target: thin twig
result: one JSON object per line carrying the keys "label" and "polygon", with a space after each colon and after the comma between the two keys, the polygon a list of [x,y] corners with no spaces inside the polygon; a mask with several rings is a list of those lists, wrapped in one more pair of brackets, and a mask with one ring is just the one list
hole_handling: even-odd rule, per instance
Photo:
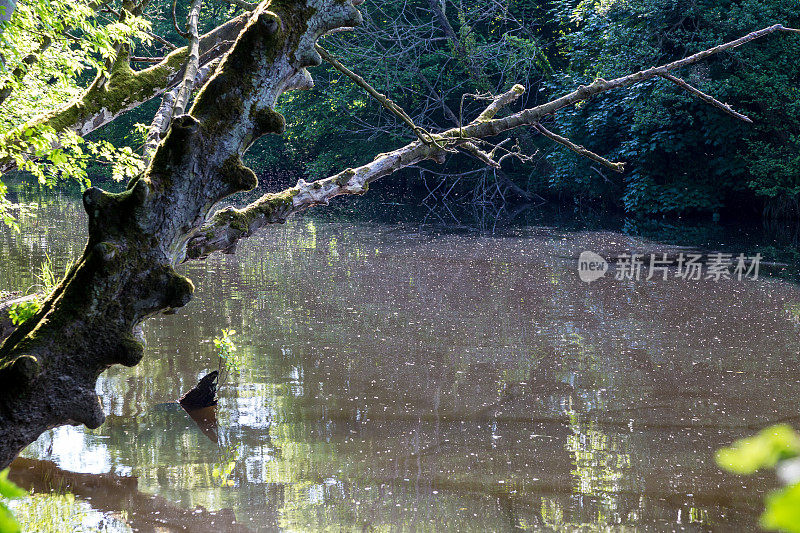
{"label": "thin twig", "polygon": [[532,127],[545,136],[582,156],[597,162],[617,172],[624,172],[624,163],[614,162],[610,161],[580,145],[574,143],[568,139],[550,131],[538,123]]}
{"label": "thin twig", "polygon": [[131,56],[128,60],[132,62],[155,63],[159,63],[163,61],[165,57],[150,57]]}
{"label": "thin twig", "polygon": [[753,122],[750,118],[736,111],[726,104],[718,100],[694,87],[683,80],[668,73],[660,73],[661,77],[670,81],[699,98],[705,102],[742,121],[752,124]]}
{"label": "thin twig", "polygon": [[177,22],[176,10],[177,0],[172,0],[172,19],[174,28],[179,35],[187,40],[190,36],[190,33],[180,29]]}
{"label": "thin twig", "polygon": [[177,46],[169,41],[158,35],[154,33],[149,31],[145,31],[146,34],[156,41],[160,43],[169,49],[173,50],[177,49]]}
{"label": "thin twig", "polygon": [[317,43],[316,49],[322,58],[338,70],[354,81],[357,85],[366,91],[384,107],[398,118],[408,125],[421,141],[426,144],[432,144],[436,141],[431,134],[422,128],[416,125],[409,115],[399,106],[390,99],[376,90],[360,76],[349,69],[336,59],[328,52]]}

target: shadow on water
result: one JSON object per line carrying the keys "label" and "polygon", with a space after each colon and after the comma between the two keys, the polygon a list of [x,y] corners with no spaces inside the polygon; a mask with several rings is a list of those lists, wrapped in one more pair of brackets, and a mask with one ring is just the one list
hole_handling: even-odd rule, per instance
{"label": "shadow on water", "polygon": [[[146,359],[134,369],[115,367],[102,375],[96,388],[109,418],[99,430],[63,426],[47,433],[27,449],[13,474],[22,478],[26,467],[73,479],[65,484],[85,507],[146,531],[156,527],[145,518],[153,495],[176,516],[167,528],[196,530],[190,521],[194,509],[231,509],[239,525],[254,530],[346,530],[401,529],[506,531],[536,528],[552,531],[624,529],[663,530],[750,530],[756,527],[763,494],[775,485],[768,477],[735,478],[718,470],[711,457],[715,448],[780,419],[796,424],[800,385],[800,288],[792,280],[798,264],[781,240],[794,238],[763,228],[593,220],[530,209],[492,230],[479,225],[418,222],[426,215],[403,206],[358,201],[301,216],[243,242],[236,256],[217,256],[184,267],[198,288],[193,302],[176,315],[155,317],[146,326]],[[578,279],[575,259],[584,249],[610,256],[632,250],[668,252],[690,249],[758,253],[778,266],[758,280],[617,280],[609,276],[587,285]],[[0,290],[19,290],[31,284],[36,267],[48,252],[58,268],[83,246],[83,213],[78,202],[61,201],[41,203],[38,219],[24,219],[22,235],[0,232],[3,273]],[[221,389],[215,415],[187,415],[175,401],[218,363],[211,340],[224,328],[235,329],[241,368]],[[94,477],[136,478],[135,489],[110,483],[104,492],[131,503],[114,506],[80,486]],[[42,498],[50,498],[51,485],[27,481]]]}

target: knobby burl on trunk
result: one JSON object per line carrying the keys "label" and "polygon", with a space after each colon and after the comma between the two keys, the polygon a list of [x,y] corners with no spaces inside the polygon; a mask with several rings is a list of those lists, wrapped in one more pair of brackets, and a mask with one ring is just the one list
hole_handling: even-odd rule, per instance
{"label": "knobby burl on trunk", "polygon": [[273,107],[283,91],[312,85],[306,68],[322,61],[314,49],[317,38],[332,29],[355,26],[362,19],[352,0],[275,0],[261,2],[209,82],[201,89],[190,112],[175,119],[164,140],[159,145],[146,172],[117,195],[92,187],[84,193],[83,202],[88,215],[88,242],[82,255],[37,314],[12,333],[0,348],[0,467],[7,465],[18,452],[47,429],[64,424],[83,424],[94,429],[103,423],[104,415],[94,388],[98,375],[113,364],[135,365],[142,359],[144,348],[137,335],[138,326],[149,316],[187,304],[194,290],[190,280],[176,272],[175,266],[185,259],[187,241],[199,230],[215,203],[235,193],[256,187],[256,176],[242,164],[241,155],[261,135],[283,132],[284,118]]}

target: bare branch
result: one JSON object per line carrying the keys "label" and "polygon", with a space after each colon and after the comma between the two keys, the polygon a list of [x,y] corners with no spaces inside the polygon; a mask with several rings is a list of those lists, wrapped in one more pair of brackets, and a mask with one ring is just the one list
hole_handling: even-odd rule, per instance
{"label": "bare branch", "polygon": [[399,106],[386,96],[380,93],[361,77],[346,67],[317,43],[316,49],[322,58],[338,70],[354,81],[357,85],[366,91],[385,108],[409,126],[421,141],[428,143],[432,142],[432,138],[430,134],[422,128],[416,125],[409,115]]}
{"label": "bare branch", "polygon": [[727,104],[720,101],[692,86],[683,80],[670,74],[664,73],[659,76],[672,82],[709,104],[720,109],[727,114],[752,125],[753,122],[750,118],[736,111]]}
{"label": "bare branch", "polygon": [[160,43],[166,47],[171,50],[176,50],[177,46],[169,41],[158,35],[149,31],[145,31],[151,38]]}
{"label": "bare branch", "polygon": [[202,0],[193,0],[188,17],[189,41],[189,52],[183,78],[176,96],[173,111],[173,116],[179,116],[183,114],[192,92],[199,64],[199,40],[198,25],[199,15],[202,4]]}
{"label": "bare branch", "polygon": [[610,169],[620,173],[624,172],[624,163],[614,162],[610,161],[580,145],[574,143],[568,139],[550,131],[540,124],[533,124],[533,128],[552,140],[568,148],[578,154],[582,156],[597,162],[605,166]]}
{"label": "bare branch", "polygon": [[[466,126],[453,128],[439,134],[432,134],[435,142],[431,144],[416,141],[394,151],[377,156],[372,162],[354,169],[348,169],[335,175],[309,183],[301,179],[296,186],[279,193],[267,194],[241,210],[230,207],[217,212],[188,242],[186,259],[203,258],[215,251],[232,251],[240,238],[246,237],[267,224],[284,222],[292,214],[320,204],[325,205],[335,196],[365,193],[372,181],[425,160],[443,161],[444,151],[521,126],[539,126],[539,131],[545,130],[538,124],[543,118],[599,94],[615,89],[628,87],[700,61],[712,55],[732,49],[759,38],[781,31],[798,31],[779,25],[773,25],[674,62],[644,70],[609,81],[599,78],[590,84],[549,102],[511,114],[501,119],[489,118],[480,121],[480,117],[493,117],[502,106],[511,104],[522,94],[520,86],[515,86],[509,91],[495,98],[476,120]],[[608,161],[584,149],[597,161],[617,171],[622,164]],[[565,146],[577,146],[549,131],[549,137],[563,139]]]}
{"label": "bare branch", "polygon": [[129,59],[130,62],[154,63],[159,63],[163,61],[165,57],[151,57],[131,56]]}
{"label": "bare branch", "polygon": [[495,168],[500,168],[500,164],[491,157],[493,156],[481,150],[474,143],[470,142],[464,142],[460,147],[469,153],[473,155],[481,161],[488,166]]}
{"label": "bare branch", "polygon": [[504,107],[508,105],[514,101],[525,92],[525,87],[519,84],[515,84],[511,90],[496,98],[487,107],[472,123],[478,123],[490,120]]}

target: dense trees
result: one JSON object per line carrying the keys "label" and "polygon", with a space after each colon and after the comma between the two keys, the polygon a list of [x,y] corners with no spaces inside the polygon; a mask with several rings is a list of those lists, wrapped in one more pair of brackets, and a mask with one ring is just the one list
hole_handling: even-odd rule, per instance
{"label": "dense trees", "polygon": [[[753,212],[766,208],[766,215],[797,217],[800,170],[800,111],[797,93],[800,83],[800,65],[790,59],[800,52],[800,42],[792,39],[724,54],[690,70],[687,80],[753,118],[753,125],[743,123],[708,107],[662,79],[642,85],[635,94],[614,94],[558,116],[559,127],[601,153],[611,154],[631,164],[624,177],[604,181],[569,154],[554,152],[548,157],[554,168],[550,178],[552,186],[569,194],[611,199],[630,212],[645,213],[717,212],[727,207]],[[565,39],[572,78],[576,81],[639,69],[658,57],[658,62],[673,60],[741,34],[752,27],[778,20],[796,26],[800,20],[796,2],[777,0],[716,1],[647,0],[638,2],[582,3],[575,9],[563,8],[555,11],[562,23],[575,25]]]}
{"label": "dense trees", "polygon": [[[537,157],[526,163],[510,162],[502,169],[522,188],[557,200],[601,203],[636,214],[714,213],[729,207],[757,215],[796,217],[800,189],[798,99],[800,67],[793,59],[800,51],[798,40],[779,40],[727,53],[691,70],[690,82],[753,118],[755,125],[744,124],[703,104],[669,82],[654,80],[638,87],[636,92],[608,95],[560,114],[551,128],[598,152],[629,163],[626,174],[618,176],[529,132],[514,132],[529,153],[539,150]],[[599,76],[608,78],[677,59],[777,21],[796,27],[800,21],[795,1],[784,0],[710,1],[676,0],[611,1],[485,2],[444,2],[453,31],[443,28],[425,0],[406,2],[369,2],[365,7],[365,24],[330,47],[378,88],[395,97],[422,125],[448,127],[457,123],[462,94],[494,91],[515,80],[529,88],[525,104],[539,103]],[[333,70],[317,92],[298,94],[283,105],[294,117],[288,136],[270,142],[284,143],[292,161],[304,161],[311,176],[325,175],[352,158],[361,148],[379,151],[408,132],[389,115],[373,120],[379,108]],[[343,126],[361,142],[343,150],[331,134]],[[447,170],[455,174],[483,167],[460,157]],[[481,104],[474,98],[465,98],[466,115]],[[264,153],[272,166],[280,162]]]}
{"label": "dense trees", "polygon": [[[428,177],[429,182],[469,174],[453,192],[477,192],[477,183],[500,181],[503,191],[513,191],[509,199],[526,199],[523,190],[560,201],[596,203],[638,214],[716,213],[727,208],[774,217],[797,216],[800,166],[798,152],[797,91],[800,69],[791,58],[799,53],[797,40],[783,40],[724,54],[690,72],[690,82],[755,119],[754,126],[743,124],[702,104],[668,82],[657,80],[641,85],[635,93],[611,95],[560,114],[551,128],[602,154],[630,163],[625,176],[616,176],[527,130],[513,133],[526,153],[537,155],[527,161],[507,160],[499,172],[468,156],[457,156]],[[351,33],[333,35],[326,40],[326,48],[405,109],[421,127],[444,130],[477,113],[486,102],[477,97],[520,83],[528,89],[520,103],[533,106],[600,76],[613,77],[678,58],[775,22],[799,26],[797,8],[791,0],[702,1],[690,0],[594,1],[560,0],[480,0],[456,2],[376,0],[363,6],[364,23]],[[172,23],[171,3],[160,0],[145,3],[140,14],[120,22],[118,8],[78,2],[23,3],[18,24],[9,27],[2,53],[9,63],[0,97],[14,87],[25,86],[25,91],[10,92],[0,127],[6,133],[37,111],[52,109],[80,93],[89,73],[114,53],[113,39],[124,34],[134,37],[134,69],[160,64],[148,58],[163,58],[184,41]],[[287,135],[258,142],[249,152],[246,163],[264,178],[290,174],[316,179],[333,173],[360,156],[389,150],[414,137],[407,127],[336,70],[328,66],[317,73],[317,90],[290,94],[278,106],[289,119]],[[152,118],[155,101],[129,114],[120,124],[94,118],[92,129],[102,126],[80,149],[78,139],[63,141],[50,165],[28,165],[40,180],[129,178],[141,170],[142,131]],[[217,0],[203,4],[199,19],[201,33],[210,31],[243,10],[246,3]],[[189,2],[177,4],[178,19],[186,16]],[[341,143],[338,134],[344,131],[353,142]],[[225,51],[224,43],[203,61]],[[39,156],[46,155],[45,141],[38,144]]]}

